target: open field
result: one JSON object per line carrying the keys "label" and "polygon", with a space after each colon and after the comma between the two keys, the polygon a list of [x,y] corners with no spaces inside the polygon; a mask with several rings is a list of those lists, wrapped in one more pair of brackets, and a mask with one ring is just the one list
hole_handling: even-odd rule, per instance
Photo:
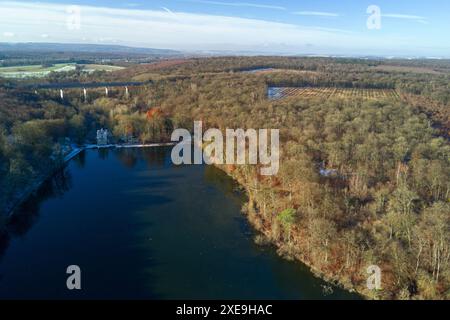
{"label": "open field", "polygon": [[72,63],[62,63],[48,66],[38,65],[10,66],[12,67],[0,67],[0,77],[7,78],[14,78],[18,79],[23,78],[41,78],[46,76],[52,72],[66,72],[75,70],[78,66],[82,66],[82,71],[86,72],[103,71],[114,71],[124,69],[123,67],[109,65],[93,64],[85,64],[87,65]]}
{"label": "open field", "polygon": [[64,72],[71,71],[76,69],[76,64],[72,63],[67,63],[63,64],[57,64],[49,66],[37,65],[14,66],[10,67],[0,67],[0,77],[9,78],[16,78],[39,77],[44,77],[51,72]]}
{"label": "open field", "polygon": [[333,97],[346,98],[380,99],[390,98],[391,99],[397,99],[400,97],[394,89],[369,89],[347,88],[336,88],[324,87],[320,88],[302,87],[269,87],[268,94],[269,99],[273,100],[277,100],[290,97],[312,98],[316,97],[329,98]]}
{"label": "open field", "polygon": [[85,64],[87,65],[83,65],[83,69],[82,70],[86,72],[102,71],[106,71],[108,72],[120,70],[125,69],[124,67],[110,65],[96,64]]}
{"label": "open field", "polygon": [[30,65],[18,66],[4,67],[0,67],[0,71],[1,73],[16,72],[36,72],[51,71],[55,71],[68,67],[75,66],[75,64],[71,64],[67,63],[68,64],[55,64],[51,66],[47,66],[47,67],[40,65]]}

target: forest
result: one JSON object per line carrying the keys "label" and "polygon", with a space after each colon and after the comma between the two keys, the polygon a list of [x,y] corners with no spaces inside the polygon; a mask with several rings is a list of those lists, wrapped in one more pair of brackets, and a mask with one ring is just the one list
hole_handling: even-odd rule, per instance
{"label": "forest", "polygon": [[[274,243],[284,258],[300,260],[322,277],[374,299],[450,299],[450,289],[450,61],[403,61],[317,58],[265,57],[223,57],[219,58],[195,58],[170,63],[141,65],[110,73],[51,75],[47,82],[72,80],[85,81],[128,81],[138,78],[153,79],[152,83],[131,88],[128,96],[120,89],[112,89],[107,97],[99,90],[91,90],[86,100],[79,89],[68,89],[62,101],[57,90],[43,89],[35,92],[10,81],[0,82],[0,230],[7,221],[8,208],[22,190],[61,164],[65,150],[69,145],[95,142],[95,130],[102,127],[110,129],[116,142],[168,142],[173,128],[191,128],[194,121],[203,121],[204,128],[267,128],[280,129],[281,152],[279,174],[271,177],[260,176],[258,167],[250,165],[239,166],[223,165],[222,169],[238,181],[247,194],[248,201],[242,210],[262,235],[254,241]],[[268,88],[272,86],[395,90],[399,98],[330,95],[290,96],[275,100],[267,99]],[[382,290],[371,291],[366,288],[366,267],[377,264],[383,271]],[[246,72],[259,68],[273,68],[271,72]]]}

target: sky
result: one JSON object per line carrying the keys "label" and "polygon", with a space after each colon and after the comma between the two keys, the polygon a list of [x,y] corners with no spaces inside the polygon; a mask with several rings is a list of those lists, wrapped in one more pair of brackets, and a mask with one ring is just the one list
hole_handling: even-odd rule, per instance
{"label": "sky", "polygon": [[139,47],[172,49],[193,52],[218,51],[244,53],[299,55],[304,54],[335,55],[450,57],[450,1],[446,0],[295,0],[147,0],[104,0],[90,1],[84,0],[0,1],[0,42],[48,42],[71,43],[115,44]]}

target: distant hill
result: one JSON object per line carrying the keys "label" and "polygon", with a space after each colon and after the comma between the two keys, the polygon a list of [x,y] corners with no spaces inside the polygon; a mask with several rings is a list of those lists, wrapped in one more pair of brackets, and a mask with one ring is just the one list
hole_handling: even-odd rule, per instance
{"label": "distant hill", "polygon": [[143,55],[149,55],[170,56],[183,54],[182,53],[174,50],[164,49],[142,48],[130,47],[118,45],[108,45],[86,44],[73,44],[51,43],[0,43],[0,52],[23,52],[21,53],[30,52],[73,52],[96,53],[122,54]]}

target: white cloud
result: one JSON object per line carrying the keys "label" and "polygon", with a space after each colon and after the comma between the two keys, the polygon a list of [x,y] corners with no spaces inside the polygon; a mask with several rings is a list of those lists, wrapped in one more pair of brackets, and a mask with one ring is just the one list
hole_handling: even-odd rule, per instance
{"label": "white cloud", "polygon": [[81,6],[81,30],[70,30],[66,27],[67,21],[71,16],[66,11],[67,6],[59,4],[41,3],[0,2],[0,10],[3,14],[0,24],[0,29],[8,27],[21,34],[21,41],[36,41],[43,34],[47,34],[56,42],[81,42],[98,41],[98,39],[114,39],[126,45],[191,50],[219,50],[228,49],[247,50],[270,44],[276,50],[275,46],[281,43],[298,48],[307,43],[313,43],[319,45],[329,44],[330,40],[339,37],[339,43],[351,43],[350,35],[335,30],[311,27],[253,19],[203,14],[198,14],[178,12],[175,14],[164,9],[156,10],[142,10],[129,8],[125,9],[88,6]]}
{"label": "white cloud", "polygon": [[381,50],[399,48],[403,50],[417,41],[412,34],[409,38],[369,35],[365,32],[357,33],[341,30],[235,17],[180,12],[172,13],[163,10],[145,10],[130,8],[113,8],[90,6],[81,6],[81,29],[71,30],[67,29],[67,22],[71,16],[66,12],[67,6],[60,4],[21,2],[0,2],[0,11],[2,15],[0,22],[0,30],[8,30],[16,34],[15,41],[27,42],[32,41],[44,41],[41,35],[46,34],[55,42],[68,43],[95,43],[99,42],[144,47],[165,48],[183,50],[229,50],[295,53],[368,53],[375,54]]}
{"label": "white cloud", "polygon": [[11,38],[15,36],[16,35],[12,32],[6,31],[8,32],[3,32],[3,36],[9,38]]}
{"label": "white cloud", "polygon": [[296,11],[298,12],[293,12],[293,14],[304,16],[315,16],[332,17],[337,17],[340,15],[337,13],[326,12],[316,11]]}

